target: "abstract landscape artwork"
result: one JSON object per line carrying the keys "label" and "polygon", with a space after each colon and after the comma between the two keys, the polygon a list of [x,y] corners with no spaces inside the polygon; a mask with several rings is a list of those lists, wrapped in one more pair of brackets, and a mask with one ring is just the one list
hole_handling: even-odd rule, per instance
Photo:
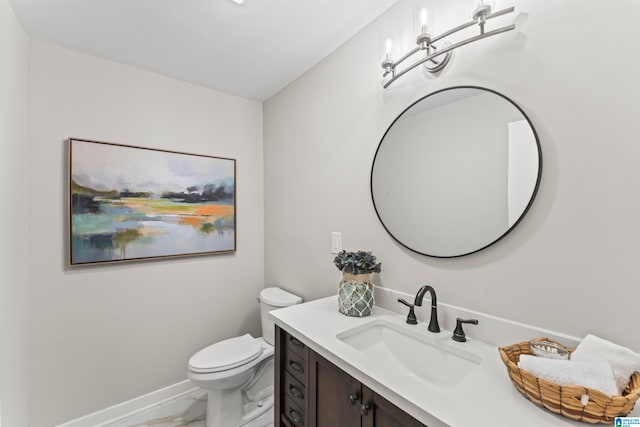
{"label": "abstract landscape artwork", "polygon": [[235,181],[235,159],[229,159],[70,138],[69,143],[70,265],[77,265],[232,252],[236,250]]}

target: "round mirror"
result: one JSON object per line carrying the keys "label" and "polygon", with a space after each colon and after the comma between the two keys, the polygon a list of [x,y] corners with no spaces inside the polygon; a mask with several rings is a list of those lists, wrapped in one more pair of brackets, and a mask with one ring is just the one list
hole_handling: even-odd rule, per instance
{"label": "round mirror", "polygon": [[371,190],[374,207],[384,227],[395,240],[412,251],[434,257],[458,257],[476,252],[489,246],[502,238],[519,223],[534,199],[540,180],[542,165],[541,150],[536,132],[526,114],[510,99],[494,91],[478,87],[462,86],[445,89],[431,94],[414,103],[398,116],[387,130],[377,149],[371,172]]}

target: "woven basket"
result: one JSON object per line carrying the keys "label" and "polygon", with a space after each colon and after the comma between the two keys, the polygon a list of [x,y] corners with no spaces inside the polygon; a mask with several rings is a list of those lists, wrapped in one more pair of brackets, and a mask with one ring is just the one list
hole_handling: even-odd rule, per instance
{"label": "woven basket", "polygon": [[[517,366],[521,354],[532,354],[529,341],[517,344],[499,348],[501,358],[507,369],[510,378],[517,390],[534,403],[556,413],[571,419],[591,423],[613,423],[616,417],[625,416],[632,410],[640,394],[640,373],[636,372],[632,375],[628,386],[621,396],[609,396],[599,391],[581,386],[560,386],[552,382],[535,376]],[[586,405],[581,404],[583,395],[588,395],[588,401]],[[573,352],[569,348],[569,353]]]}

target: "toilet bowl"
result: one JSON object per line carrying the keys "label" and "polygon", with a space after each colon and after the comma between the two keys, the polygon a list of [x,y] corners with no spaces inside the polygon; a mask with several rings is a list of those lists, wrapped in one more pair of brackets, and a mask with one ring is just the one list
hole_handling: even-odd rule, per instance
{"label": "toilet bowl", "polygon": [[274,323],[267,313],[272,310],[300,303],[303,299],[276,287],[263,289],[259,296],[263,337],[255,338],[248,334],[217,342],[194,354],[188,362],[188,377],[197,386],[206,390],[208,394],[206,422],[206,427],[231,427],[242,426],[258,418],[273,407],[274,379]]}

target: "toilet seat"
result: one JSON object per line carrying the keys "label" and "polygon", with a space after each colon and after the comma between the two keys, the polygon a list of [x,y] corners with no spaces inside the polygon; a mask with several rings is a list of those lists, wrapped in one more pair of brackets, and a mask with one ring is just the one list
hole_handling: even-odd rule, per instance
{"label": "toilet seat", "polygon": [[249,333],[241,336],[232,338],[218,342],[200,351],[191,357],[189,364],[189,371],[196,373],[214,373],[229,370],[246,364],[258,358],[263,350],[260,340],[255,339]]}

